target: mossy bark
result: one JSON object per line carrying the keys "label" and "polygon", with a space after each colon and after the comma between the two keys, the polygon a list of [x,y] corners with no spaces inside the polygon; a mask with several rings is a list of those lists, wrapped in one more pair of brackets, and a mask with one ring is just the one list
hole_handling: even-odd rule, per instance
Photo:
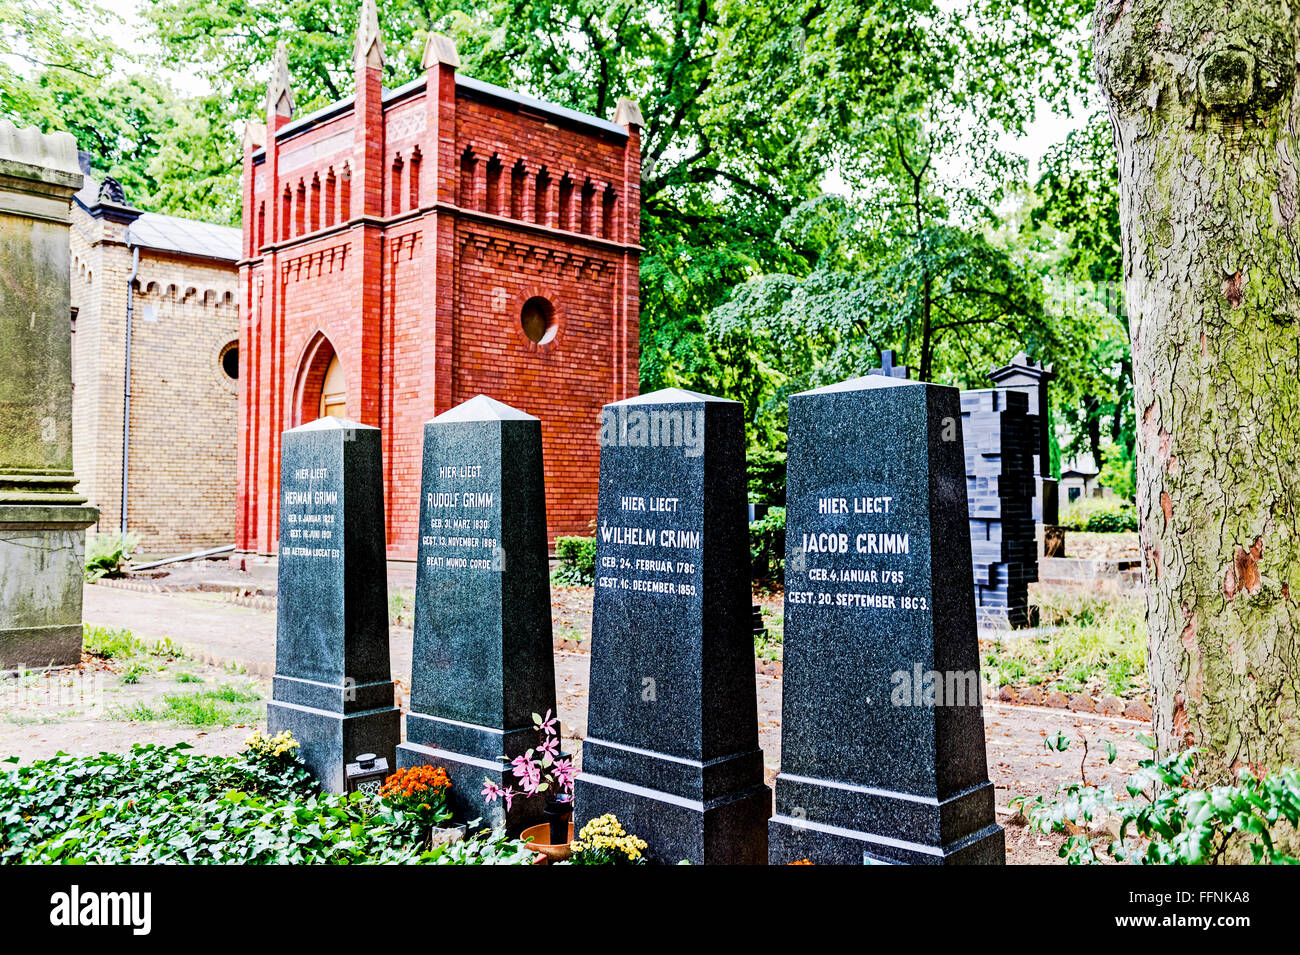
{"label": "mossy bark", "polygon": [[1298,607],[1300,596],[1300,461],[1300,93],[1297,81],[1297,29],[1300,7],[1256,0],[1229,6],[1181,0],[1099,0],[1094,19],[1095,66],[1108,103],[1119,159],[1126,303],[1129,310],[1138,422],[1138,501],[1145,566],[1154,726],[1162,752],[1197,745],[1211,778],[1232,779],[1240,768],[1269,769],[1300,764]]}

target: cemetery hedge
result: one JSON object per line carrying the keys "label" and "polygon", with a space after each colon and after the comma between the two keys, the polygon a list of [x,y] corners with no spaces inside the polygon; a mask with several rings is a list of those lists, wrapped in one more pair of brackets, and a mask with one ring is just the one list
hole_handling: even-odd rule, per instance
{"label": "cemetery hedge", "polygon": [[556,583],[580,586],[591,586],[594,582],[595,572],[596,539],[592,537],[571,536],[556,538],[555,547],[557,566],[553,576]]}
{"label": "cemetery hedge", "polygon": [[1125,532],[1134,532],[1138,530],[1138,519],[1135,505],[1131,502],[1107,500],[1087,499],[1073,503],[1060,514],[1059,525],[1067,530],[1082,532],[1100,532],[1104,533]]}
{"label": "cemetery hedge", "polygon": [[63,754],[22,767],[10,766],[0,776],[0,863],[181,864],[361,864],[390,863],[469,864],[529,864],[533,855],[521,844],[498,833],[481,833],[464,841],[422,851],[422,830],[417,820],[362,796],[323,795],[300,761],[247,752],[233,757],[195,755],[185,743],[169,747],[136,744],[129,753],[76,757]]}

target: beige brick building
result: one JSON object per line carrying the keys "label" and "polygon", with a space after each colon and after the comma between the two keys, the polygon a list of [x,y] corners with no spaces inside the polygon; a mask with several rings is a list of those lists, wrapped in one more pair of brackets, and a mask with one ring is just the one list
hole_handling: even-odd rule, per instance
{"label": "beige brick building", "polygon": [[[123,470],[127,467],[125,530],[142,535],[138,556],[164,557],[235,542],[238,379],[238,277],[240,230],[141,211],[131,206],[115,181],[96,182],[87,174],[85,186],[72,203],[71,294],[73,329],[73,455],[81,491],[100,511],[100,522],[90,530],[107,533],[123,530]],[[128,347],[130,356],[130,389],[126,389]],[[130,424],[124,443],[124,419]]]}

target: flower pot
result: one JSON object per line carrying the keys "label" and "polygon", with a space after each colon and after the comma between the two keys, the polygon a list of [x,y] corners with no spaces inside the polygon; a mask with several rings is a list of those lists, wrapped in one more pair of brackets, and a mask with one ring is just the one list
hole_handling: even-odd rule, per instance
{"label": "flower pot", "polygon": [[461,841],[465,838],[467,831],[467,825],[433,826],[425,829],[425,844],[427,849],[431,850],[440,845]]}
{"label": "flower pot", "polygon": [[572,840],[570,819],[573,811],[573,802],[571,798],[560,800],[548,800],[542,813],[549,826],[549,834],[546,841],[552,844],[566,843]]}
{"label": "flower pot", "polygon": [[570,844],[574,837],[573,825],[571,821],[567,825],[567,839],[559,843],[550,843],[550,823],[543,823],[529,827],[521,833],[521,840],[530,844],[530,848],[544,856],[547,862],[563,861],[571,856]]}

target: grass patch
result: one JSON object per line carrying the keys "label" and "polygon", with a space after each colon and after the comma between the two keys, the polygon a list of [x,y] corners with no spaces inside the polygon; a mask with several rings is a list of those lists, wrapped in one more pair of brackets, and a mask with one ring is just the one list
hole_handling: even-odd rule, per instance
{"label": "grass patch", "polygon": [[147,656],[181,659],[185,657],[184,650],[168,637],[150,644],[135,637],[129,629],[98,626],[83,622],[83,650],[88,654],[102,659],[123,662],[135,658]]}
{"label": "grass patch", "polygon": [[138,702],[128,707],[120,708],[112,714],[118,719],[135,722],[162,722],[190,726],[210,726],[225,727],[253,724],[261,718],[260,707],[251,705],[261,700],[261,693],[254,687],[240,688],[228,685],[223,685],[215,689],[182,693],[166,693],[153,703]]}
{"label": "grass patch", "polygon": [[1040,628],[1023,635],[1010,635],[980,642],[986,676],[999,686],[1038,687],[1044,692],[1054,691],[1135,697],[1147,690],[1146,632],[1142,601],[1138,598],[1119,595],[1080,595],[1060,593],[1043,593],[1036,596],[1040,609]]}
{"label": "grass patch", "polygon": [[203,678],[195,674],[184,672],[177,675],[175,679],[176,683],[196,683],[201,684],[205,682]]}
{"label": "grass patch", "polygon": [[107,660],[122,660],[145,652],[145,645],[127,629],[96,626],[86,623],[83,626],[83,648],[86,653]]}

